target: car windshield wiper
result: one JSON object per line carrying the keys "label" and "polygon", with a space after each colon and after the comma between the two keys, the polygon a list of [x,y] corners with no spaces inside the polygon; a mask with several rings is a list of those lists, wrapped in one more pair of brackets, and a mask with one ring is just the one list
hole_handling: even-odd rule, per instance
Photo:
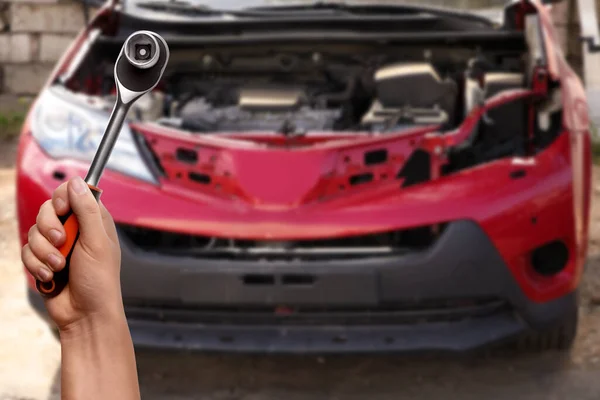
{"label": "car windshield wiper", "polygon": [[366,10],[373,7],[354,7],[339,3],[316,2],[304,5],[302,4],[270,6],[262,6],[246,8],[245,7],[244,12],[256,15],[283,16],[298,15],[307,16],[311,15],[324,16],[330,15],[335,16],[346,15],[344,16],[353,15],[364,14]]}
{"label": "car windshield wiper", "polygon": [[153,1],[140,2],[135,5],[138,7],[155,11],[161,11],[173,13],[182,13],[196,15],[211,16],[216,15],[216,16],[228,14],[237,14],[234,12],[229,12],[229,11],[213,9],[207,6],[200,4],[195,4],[190,2],[179,0],[162,1],[160,0],[151,0]]}
{"label": "car windshield wiper", "polygon": [[248,8],[244,9],[257,12],[272,13],[314,13],[353,14],[376,13],[390,11],[397,13],[415,13],[419,10],[396,5],[374,4],[351,5],[342,3],[326,2],[317,1],[313,3],[270,6],[261,6]]}
{"label": "car windshield wiper", "polygon": [[181,13],[204,16],[221,16],[226,15],[230,16],[243,17],[273,18],[280,17],[324,17],[333,16],[337,17],[363,15],[416,14],[421,12],[418,10],[395,6],[391,7],[381,6],[349,6],[337,3],[325,3],[319,2],[306,5],[275,6],[255,7],[238,10],[215,9],[205,5],[190,1],[182,0],[151,0],[137,3],[135,4],[139,7],[155,11],[161,11],[173,13]]}
{"label": "car windshield wiper", "polygon": [[263,9],[259,8],[252,9],[234,10],[217,9],[201,4],[184,0],[151,0],[135,3],[138,7],[155,11],[161,11],[175,13],[183,13],[195,15],[210,16],[230,15],[231,16],[258,17],[271,17],[292,16],[302,14],[302,16],[313,15],[335,15],[340,14],[340,10],[334,9],[291,8],[285,7],[267,7]]}

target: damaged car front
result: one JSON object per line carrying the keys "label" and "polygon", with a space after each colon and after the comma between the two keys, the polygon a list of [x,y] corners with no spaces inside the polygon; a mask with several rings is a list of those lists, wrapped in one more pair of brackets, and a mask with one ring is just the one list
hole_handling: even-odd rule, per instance
{"label": "damaged car front", "polygon": [[[464,10],[398,3],[190,2],[139,1],[105,5],[68,49],[30,111],[21,136],[18,164],[18,216],[22,243],[38,209],[59,183],[73,175],[83,175],[103,133],[115,96],[112,64],[126,36],[140,28],[160,33],[170,46],[171,60],[160,85],[133,107],[102,180],[103,200],[116,221],[122,249],[122,291],[133,340],[139,346],[236,351],[301,352],[353,352],[431,350],[463,351],[513,338],[530,349],[569,348],[577,326],[577,290],[586,255],[590,194],[590,145],[586,98],[580,81],[562,56],[547,7],[537,1],[516,1],[504,7],[500,24]],[[28,277],[31,304],[44,313],[33,279]]]}

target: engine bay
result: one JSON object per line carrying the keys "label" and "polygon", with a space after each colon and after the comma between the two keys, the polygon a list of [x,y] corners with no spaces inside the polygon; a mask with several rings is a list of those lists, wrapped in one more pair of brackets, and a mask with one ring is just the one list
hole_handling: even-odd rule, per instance
{"label": "engine bay", "polygon": [[[517,90],[534,90],[536,69],[544,63],[538,16],[532,14],[525,19],[528,29],[459,34],[449,39],[443,33],[412,34],[401,40],[383,39],[360,41],[322,38],[318,41],[306,41],[301,36],[290,36],[289,43],[267,38],[251,45],[234,38],[174,35],[168,38],[171,59],[162,81],[153,92],[141,98],[130,111],[131,121],[138,123],[155,123],[169,128],[196,135],[264,134],[294,137],[316,134],[338,135],[388,135],[412,128],[428,127],[442,134],[459,130],[464,122],[495,96]],[[519,96],[507,103],[491,108],[477,120],[463,143],[448,151],[447,173],[483,162],[512,155],[521,155],[535,147],[542,148],[550,143],[559,132],[561,115],[559,83],[552,83],[546,100],[534,100]],[[88,49],[58,78],[58,83],[70,91],[104,103],[108,112],[115,99],[113,63],[122,40],[117,36],[98,32]]]}
{"label": "engine bay", "polygon": [[[345,68],[333,64],[321,66],[323,54],[313,53],[304,60],[306,66],[293,73],[294,65],[302,65],[302,58],[276,54],[270,59],[245,59],[233,60],[228,68],[207,82],[183,76],[176,84],[179,101],[172,114],[181,119],[181,128],[196,132],[271,131],[286,134],[302,134],[312,131],[382,131],[397,129],[399,125],[438,124],[452,124],[455,118],[454,111],[458,85],[450,78],[441,78],[430,63],[397,63],[378,68],[366,68],[358,66]],[[272,69],[250,78],[225,72],[230,68],[235,70],[235,64],[246,64],[246,74],[256,74],[256,64],[268,65],[273,60],[280,70]]]}
{"label": "engine bay", "polygon": [[[372,48],[356,46],[338,46],[331,48],[322,45],[310,50],[303,46],[284,46],[280,49],[269,46],[250,50],[243,48],[190,50],[172,49],[172,62],[165,74],[165,80],[159,89],[138,105],[133,116],[143,120],[155,120],[190,132],[205,133],[266,131],[295,135],[317,131],[384,132],[415,125],[439,125],[444,129],[456,127],[475,104],[496,91],[498,87],[519,88],[525,85],[520,56],[507,51],[503,54],[457,51],[451,60],[447,50],[442,50],[437,58],[432,49],[383,48],[379,54]],[[113,102],[111,52],[100,42],[68,83],[76,90],[104,97]]]}

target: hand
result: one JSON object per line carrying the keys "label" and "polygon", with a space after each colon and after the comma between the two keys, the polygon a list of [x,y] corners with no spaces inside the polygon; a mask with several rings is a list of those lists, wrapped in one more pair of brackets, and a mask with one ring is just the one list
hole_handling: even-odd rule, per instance
{"label": "hand", "polygon": [[106,208],[95,200],[86,183],[78,176],[61,185],[54,192],[52,199],[45,202],[40,209],[35,225],[29,230],[28,243],[22,248],[22,261],[29,272],[36,278],[44,282],[50,281],[54,273],[63,269],[66,261],[57,249],[66,241],[66,233],[57,215],[65,215],[71,208],[78,219],[80,234],[70,259],[69,283],[58,296],[44,300],[49,314],[61,333],[92,318],[98,321],[111,320],[122,317],[123,313],[120,284],[120,249],[114,223]]}

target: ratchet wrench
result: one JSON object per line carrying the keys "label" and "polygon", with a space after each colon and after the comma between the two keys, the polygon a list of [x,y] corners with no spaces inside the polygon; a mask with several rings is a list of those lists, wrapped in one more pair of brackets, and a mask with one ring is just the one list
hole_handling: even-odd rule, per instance
{"label": "ratchet wrench", "polygon": [[[166,41],[159,35],[150,31],[137,31],[130,35],[124,43],[115,64],[114,70],[117,98],[104,133],[87,174],[85,181],[98,202],[102,192],[97,186],[103,171],[112,151],[131,105],[142,96],[154,89],[161,79],[169,59],[169,51]],[[68,283],[70,258],[79,236],[79,227],[74,212],[70,211],[63,216],[58,216],[66,231],[67,241],[58,249],[66,260],[66,266],[60,271],[55,273],[53,279],[48,282],[36,281],[36,286],[41,295],[45,297],[53,297],[61,293]]]}

